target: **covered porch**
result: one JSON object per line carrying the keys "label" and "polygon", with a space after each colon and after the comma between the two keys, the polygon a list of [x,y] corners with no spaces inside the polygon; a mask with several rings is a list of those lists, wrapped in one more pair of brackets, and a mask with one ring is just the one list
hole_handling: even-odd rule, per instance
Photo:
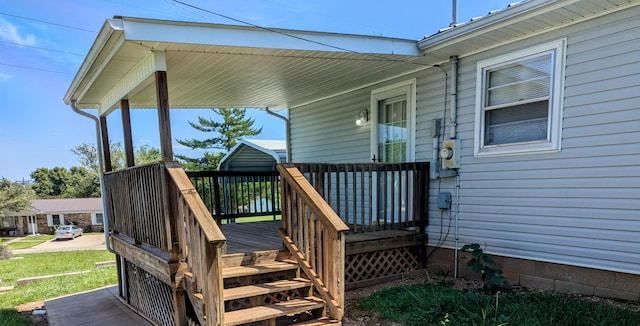
{"label": "covered porch", "polygon": [[[107,20],[64,99],[78,113],[92,117],[81,109],[97,109],[100,117],[95,117],[103,172],[103,195],[112,248],[118,256],[119,296],[137,312],[156,323],[166,325],[200,324],[204,325],[281,324],[321,325],[339,324],[344,311],[344,289],[423,267],[429,165],[425,163],[278,164],[275,174],[216,174],[201,184],[174,161],[169,108],[253,107],[273,111],[297,106],[412,71],[424,63],[415,41],[374,37],[176,22],[119,17]],[[129,108],[157,108],[162,162],[136,167]],[[106,117],[119,107],[122,119],[127,169],[112,172]],[[257,203],[226,201],[244,199],[244,185],[257,180],[271,196],[268,212],[250,208]],[[252,224],[238,223],[244,217],[272,214],[276,221]]]}
{"label": "covered porch", "polygon": [[[277,179],[248,178],[245,171],[241,182],[224,182],[225,178],[233,178],[226,172],[210,172],[211,181],[204,181],[200,172],[193,183],[178,164],[171,162],[134,167],[104,174],[112,245],[119,258],[120,297],[136,311],[159,324],[180,324],[181,320],[206,325],[213,315],[232,325],[264,320],[289,324],[298,320],[277,319],[308,314],[321,323],[338,324],[344,311],[344,290],[393,278],[424,267],[426,180],[428,176],[428,163],[387,164],[381,163],[361,165],[312,165],[311,171],[303,165],[278,165]],[[233,193],[239,189],[259,189],[258,184],[278,182],[280,205],[246,213],[228,209],[230,218],[225,215],[230,202],[242,198],[248,202],[253,197],[242,190],[241,195],[215,197],[210,201],[214,206],[208,208],[202,198],[212,197],[208,186],[215,183],[216,195]],[[267,215],[268,221],[242,223],[242,219]],[[382,189],[374,179],[392,179],[399,182],[386,182],[387,187]],[[267,307],[277,313],[259,311],[256,307]],[[393,207],[384,203],[398,201]],[[247,206],[242,201],[232,205]],[[279,216],[272,216],[279,209]]]}

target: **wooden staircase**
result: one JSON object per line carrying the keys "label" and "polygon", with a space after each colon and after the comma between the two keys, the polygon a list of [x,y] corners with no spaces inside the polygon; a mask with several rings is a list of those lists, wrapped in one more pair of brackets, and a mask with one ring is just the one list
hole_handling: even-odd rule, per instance
{"label": "wooden staircase", "polygon": [[[297,262],[291,259],[289,252],[283,251],[263,251],[250,254],[238,254],[224,255],[222,259],[222,274],[224,285],[223,297],[224,303],[224,325],[230,326],[239,325],[266,325],[270,326],[291,325],[318,326],[325,325],[340,326],[341,322],[328,317],[325,301],[316,295],[311,281],[304,276]],[[196,296],[191,296],[191,303],[195,299],[198,307],[192,307],[196,310],[202,309],[203,301]]]}

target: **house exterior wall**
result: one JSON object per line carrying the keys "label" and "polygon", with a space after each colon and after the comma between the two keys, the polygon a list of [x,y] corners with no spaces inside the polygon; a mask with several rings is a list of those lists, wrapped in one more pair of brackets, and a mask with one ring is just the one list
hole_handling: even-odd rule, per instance
{"label": "house exterior wall", "polygon": [[[525,259],[501,256],[494,256],[494,267],[504,271],[503,275],[507,282],[530,288],[534,288],[564,293],[614,298],[625,300],[640,301],[640,275],[575,266],[553,263],[537,260]],[[427,270],[431,273],[453,275],[454,249],[440,248],[429,256]],[[461,254],[458,270],[459,277],[470,279],[479,279],[479,275],[465,265],[469,258],[465,254]]]}
{"label": "house exterior wall", "polygon": [[[93,231],[103,231],[103,224],[93,224],[92,215],[94,213],[88,212],[84,212],[82,213],[69,213],[61,214],[64,218],[64,224],[75,224],[82,228],[86,232],[90,230]],[[51,226],[48,225],[48,214],[36,214],[36,222],[38,230],[38,233],[45,234],[53,234],[54,230]],[[23,226],[23,233],[28,235],[28,224],[26,220]]]}
{"label": "house exterior wall", "polygon": [[[460,57],[458,96],[458,136],[462,142],[460,177],[460,193],[459,232],[460,244],[479,243],[493,254],[636,274],[640,273],[639,201],[640,197],[640,128],[640,81],[640,27],[637,20],[640,8],[636,7],[583,23],[467,57]],[[561,151],[556,153],[484,157],[474,157],[473,150],[477,62],[565,37],[567,42]],[[449,225],[440,225],[440,219],[433,219],[429,231],[432,246],[440,229]],[[449,239],[444,246],[452,247],[454,243]]]}
{"label": "house exterior wall", "polygon": [[[446,178],[432,181],[430,187],[428,239],[430,245],[452,253],[448,263],[444,261],[436,263],[444,270],[453,271],[455,208],[459,206],[459,247],[467,243],[480,243],[485,251],[504,261],[534,265],[534,272],[518,271],[511,262],[502,266],[509,279],[527,286],[549,288],[564,292],[574,292],[585,283],[578,275],[587,274],[609,280],[600,285],[588,284],[594,294],[640,300],[640,289],[623,285],[640,279],[640,208],[640,81],[640,27],[637,20],[640,8],[636,7],[526,39],[512,42],[475,55],[459,54],[457,136],[461,141],[461,165],[458,178]],[[560,39],[567,41],[563,101],[561,151],[551,153],[474,157],[477,62]],[[436,68],[427,68],[415,74],[290,110],[292,161],[297,162],[370,162],[370,126],[354,126],[354,116],[369,105],[371,89],[409,78],[417,79],[416,161],[431,161],[433,150],[431,119],[438,118],[448,122],[449,110],[442,71]],[[436,196],[441,190],[453,193],[453,210],[440,211],[436,205]],[[571,270],[571,277],[563,277],[543,272],[547,267]],[[459,198],[455,195],[459,180]],[[441,66],[449,72],[449,64]],[[448,126],[444,131],[448,139]]]}
{"label": "house exterior wall", "polygon": [[372,158],[371,149],[371,122],[361,126],[355,126],[355,116],[366,109],[370,112],[371,91],[382,88],[416,78],[417,107],[416,112],[416,128],[417,132],[416,161],[427,161],[431,154],[431,143],[427,144],[422,139],[430,134],[430,122],[433,117],[442,114],[444,95],[444,74],[439,69],[432,67],[424,67],[416,72],[368,87],[304,106],[290,109],[289,116],[291,128],[291,157],[293,162],[340,163],[363,162],[371,162]]}

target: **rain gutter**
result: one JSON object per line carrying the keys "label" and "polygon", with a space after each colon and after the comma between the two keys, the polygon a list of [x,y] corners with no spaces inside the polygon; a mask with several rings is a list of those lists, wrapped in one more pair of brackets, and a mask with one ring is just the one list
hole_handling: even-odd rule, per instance
{"label": "rain gutter", "polygon": [[116,252],[112,249],[110,245],[109,232],[109,217],[104,198],[105,191],[104,184],[104,175],[102,171],[103,164],[102,149],[101,137],[100,128],[100,123],[98,118],[86,112],[79,110],[76,106],[76,100],[70,101],[70,105],[73,111],[78,114],[94,121],[95,125],[96,132],[97,154],[98,159],[100,188],[102,197],[103,220],[105,241],[105,246],[107,250],[112,253],[116,254]]}

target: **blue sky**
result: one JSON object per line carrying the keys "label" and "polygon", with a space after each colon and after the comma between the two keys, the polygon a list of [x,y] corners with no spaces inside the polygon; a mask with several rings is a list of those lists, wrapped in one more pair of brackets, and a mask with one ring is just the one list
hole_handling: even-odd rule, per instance
{"label": "blue sky", "polygon": [[[72,112],[61,100],[105,20],[116,15],[162,19],[233,24],[239,23],[185,6],[174,0],[20,0],[0,0],[0,176],[13,180],[29,179],[29,174],[39,167],[71,166],[79,164],[70,150],[81,143],[95,143],[95,135],[92,122]],[[268,0],[180,0],[189,4],[259,26],[394,37],[418,40],[447,26],[451,21],[451,0],[344,1]],[[157,116],[154,110],[132,110],[134,146],[149,144],[158,148]],[[458,0],[458,20],[463,22],[475,17],[485,15],[491,10],[505,8],[512,0]],[[194,121],[198,115],[210,116],[207,110],[172,110],[172,130],[174,138],[204,137],[189,126],[187,121]],[[284,122],[257,110],[249,110],[248,114],[256,120],[255,126],[264,128],[258,139],[284,139]],[[108,121],[111,141],[122,141],[118,114],[112,114]],[[190,151],[175,144],[175,152],[191,155]]]}

